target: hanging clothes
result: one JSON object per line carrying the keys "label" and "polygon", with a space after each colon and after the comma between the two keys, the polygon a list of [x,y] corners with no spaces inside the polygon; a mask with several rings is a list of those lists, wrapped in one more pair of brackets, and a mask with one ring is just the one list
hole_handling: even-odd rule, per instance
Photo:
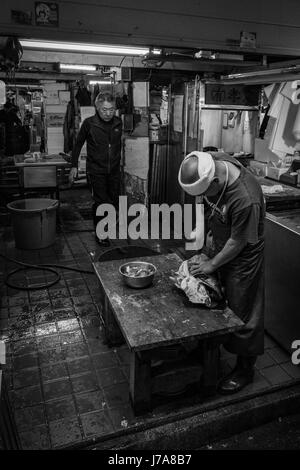
{"label": "hanging clothes", "polygon": [[75,114],[74,105],[73,101],[70,101],[67,106],[66,114],[65,115],[63,127],[64,141],[64,151],[65,153],[69,153],[73,148],[75,137]]}
{"label": "hanging clothes", "polygon": [[17,114],[18,108],[10,103],[7,103],[1,111],[0,109],[0,123],[3,123],[5,131],[5,155],[12,156],[18,154],[23,154],[29,150],[30,144],[30,134],[28,125],[23,127],[20,119]]}
{"label": "hanging clothes", "polygon": [[97,97],[100,92],[100,89],[99,84],[95,84],[93,88],[92,99],[92,103],[94,104]]}
{"label": "hanging clothes", "polygon": [[75,97],[81,106],[91,106],[91,92],[88,90],[84,80],[80,80],[79,85],[79,87]]}

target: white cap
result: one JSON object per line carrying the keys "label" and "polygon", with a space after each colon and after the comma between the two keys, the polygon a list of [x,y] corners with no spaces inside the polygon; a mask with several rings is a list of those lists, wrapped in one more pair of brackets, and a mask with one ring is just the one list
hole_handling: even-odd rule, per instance
{"label": "white cap", "polygon": [[[201,195],[206,192],[212,181],[214,177],[215,173],[215,164],[211,154],[205,152],[193,151],[185,157],[180,167],[178,175],[178,180],[180,185],[184,190],[187,193],[193,196]],[[192,164],[189,169],[189,161],[190,157],[196,157],[198,160],[198,165]],[[184,183],[181,179],[191,180],[191,183]],[[185,177],[181,174],[184,173]]]}

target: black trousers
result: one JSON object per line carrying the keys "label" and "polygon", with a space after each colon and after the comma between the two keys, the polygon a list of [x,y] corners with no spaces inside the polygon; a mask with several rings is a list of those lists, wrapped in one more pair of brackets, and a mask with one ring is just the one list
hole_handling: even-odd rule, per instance
{"label": "black trousers", "polygon": [[120,192],[120,171],[118,171],[108,174],[97,174],[99,175],[88,174],[87,179],[92,195],[94,202],[92,208],[93,214],[93,218],[95,229],[97,224],[101,220],[102,216],[96,216],[97,207],[101,204],[108,203],[113,205],[118,213],[119,198]]}

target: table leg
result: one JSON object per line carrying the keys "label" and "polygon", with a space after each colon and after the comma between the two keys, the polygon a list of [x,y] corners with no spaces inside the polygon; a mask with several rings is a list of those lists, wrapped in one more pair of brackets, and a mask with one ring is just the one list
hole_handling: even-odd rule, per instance
{"label": "table leg", "polygon": [[136,415],[142,414],[146,412],[151,410],[151,360],[149,356],[145,356],[142,352],[136,352],[132,351],[130,359],[130,396],[133,408]]}
{"label": "table leg", "polygon": [[202,356],[203,366],[202,389],[204,396],[212,395],[216,392],[218,379],[219,369],[219,342],[211,339],[207,340],[202,340]]}
{"label": "table leg", "polygon": [[123,343],[124,342],[124,338],[117,323],[115,319],[111,308],[107,298],[105,298],[104,303],[104,307],[103,311],[104,315],[103,321],[104,320],[105,335],[108,342],[111,346],[115,345],[119,345]]}

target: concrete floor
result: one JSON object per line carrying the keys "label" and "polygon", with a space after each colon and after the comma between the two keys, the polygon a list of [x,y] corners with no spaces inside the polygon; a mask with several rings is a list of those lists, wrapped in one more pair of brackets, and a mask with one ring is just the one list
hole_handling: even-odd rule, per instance
{"label": "concrete floor", "polygon": [[[244,400],[272,390],[298,383],[300,378],[300,368],[292,365],[289,357],[267,334],[265,340],[265,354],[258,358],[254,383],[234,397],[222,397],[217,395],[204,403],[199,403],[198,397],[190,393],[173,399],[171,403],[158,399],[152,413],[136,418],[130,405],[128,384],[129,368],[129,355],[126,345],[110,349],[106,343],[101,316],[102,308],[96,275],[62,270],[60,281],[51,287],[31,292],[9,288],[1,284],[0,333],[5,340],[7,349],[7,363],[5,371],[5,381],[18,435],[22,449],[55,449],[71,447],[83,447],[140,429],[151,428],[184,415],[192,415],[206,408],[222,407],[239,399]],[[89,193],[85,189],[61,192],[60,219],[55,244],[43,250],[19,250],[15,248],[13,233],[8,220],[1,229],[1,252],[10,257],[30,263],[51,263],[91,270],[90,252],[99,252],[92,230]],[[19,280],[30,284],[39,283],[49,278],[49,273],[31,270],[19,276]],[[234,364],[234,357],[223,350],[221,360],[222,374],[228,373]],[[157,241],[152,244],[156,249],[164,251],[169,250],[182,254],[178,243],[164,243]],[[0,259],[1,278],[16,265]]]}
{"label": "concrete floor", "polygon": [[200,450],[300,450],[300,414],[290,416],[281,417],[262,426],[257,427],[219,441],[209,443],[199,449]]}

